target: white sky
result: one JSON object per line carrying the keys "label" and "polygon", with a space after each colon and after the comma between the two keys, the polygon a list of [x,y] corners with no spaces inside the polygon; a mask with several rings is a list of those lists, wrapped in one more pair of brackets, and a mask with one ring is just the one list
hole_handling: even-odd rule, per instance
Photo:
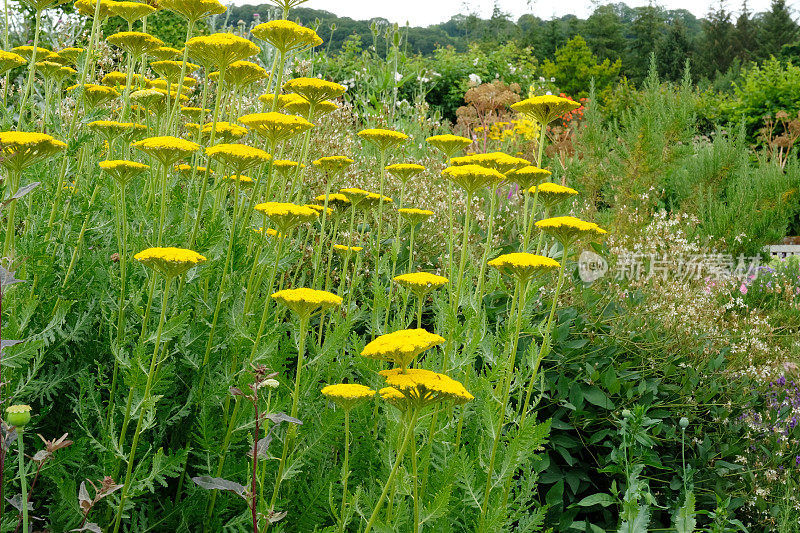
{"label": "white sky", "polygon": [[[409,21],[412,26],[426,26],[446,21],[455,14],[475,12],[485,19],[491,15],[494,5],[494,0],[321,0],[308,0],[302,7],[326,10],[340,16],[346,16],[357,20],[382,17],[402,25]],[[582,18],[586,17],[594,10],[594,1],[570,2],[559,0],[498,0],[500,8],[505,12],[511,13],[514,19],[526,13],[532,13],[544,19],[567,14],[574,14]],[[699,17],[705,15],[711,6],[718,6],[718,0],[658,0],[654,2],[668,9],[687,9]],[[768,9],[771,0],[748,0],[749,9],[753,12],[764,11]],[[725,5],[729,10],[738,11],[741,5],[741,0],[726,0]],[[633,7],[648,4],[648,0],[627,0],[627,4]],[[237,4],[260,4],[262,0],[233,0]],[[786,2],[789,6],[796,9],[798,0]]]}

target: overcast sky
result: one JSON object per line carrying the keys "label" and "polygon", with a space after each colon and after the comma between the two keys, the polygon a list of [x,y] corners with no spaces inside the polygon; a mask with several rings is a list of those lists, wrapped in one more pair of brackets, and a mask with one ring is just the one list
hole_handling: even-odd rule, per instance
{"label": "overcast sky", "polygon": [[[426,26],[446,21],[453,15],[461,13],[466,14],[474,12],[485,18],[491,15],[494,4],[494,0],[313,0],[309,0],[303,7],[326,10],[340,16],[345,16],[355,19],[369,19],[375,17],[382,17],[402,25],[408,21],[413,26]],[[586,17],[593,11],[594,5],[592,1],[570,2],[562,0],[534,0],[530,3],[526,0],[499,0],[499,5],[503,11],[511,13],[514,19],[526,13],[532,13],[544,19],[567,14],[574,14],[582,18]],[[705,16],[711,5],[718,5],[718,0],[659,0],[655,3],[669,9],[688,9],[697,16]],[[767,10],[771,0],[748,0],[749,9],[754,12]],[[727,0],[725,4],[728,9],[736,11],[740,8],[741,0]],[[627,4],[633,7],[647,4],[648,0],[627,0]],[[238,4],[260,4],[263,0],[233,0]],[[788,1],[788,5],[795,8],[795,1]]]}

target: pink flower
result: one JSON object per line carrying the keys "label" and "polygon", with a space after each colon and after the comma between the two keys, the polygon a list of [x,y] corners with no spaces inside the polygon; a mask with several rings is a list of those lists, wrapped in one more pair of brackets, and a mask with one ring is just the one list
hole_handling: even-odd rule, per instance
{"label": "pink flower", "polygon": [[743,283],[742,283],[739,289],[742,295],[747,294],[748,290],[747,286]]}

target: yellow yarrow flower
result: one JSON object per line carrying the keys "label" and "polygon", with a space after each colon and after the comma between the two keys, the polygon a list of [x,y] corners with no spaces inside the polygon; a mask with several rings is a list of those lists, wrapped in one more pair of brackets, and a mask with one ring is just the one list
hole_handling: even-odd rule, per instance
{"label": "yellow yarrow flower", "polygon": [[284,92],[295,93],[312,103],[316,105],[324,101],[342,96],[347,88],[337,83],[315,78],[305,77],[301,77],[290,80],[283,85]]}
{"label": "yellow yarrow flower", "polygon": [[373,398],[376,393],[376,391],[366,386],[358,384],[338,384],[334,385],[329,385],[321,389],[321,393],[340,407],[348,411],[363,401]]}
{"label": "yellow yarrow flower", "polygon": [[497,170],[474,164],[466,164],[468,165],[446,167],[442,172],[442,175],[471,194],[487,186],[498,186],[505,179],[504,175]]}
{"label": "yellow yarrow flower", "polygon": [[510,105],[510,107],[518,113],[532,117],[541,124],[547,125],[560,116],[581,106],[581,104],[572,100],[552,95],[546,95],[532,97]]}
{"label": "yellow yarrow flower", "polygon": [[[113,71],[104,75],[100,82],[102,85],[112,87],[125,87],[127,80],[127,73],[118,71]],[[151,82],[146,78],[134,72],[131,76],[131,80],[132,86],[141,85],[148,87]]]}
{"label": "yellow yarrow flower", "polygon": [[530,162],[525,159],[513,156],[500,152],[492,152],[484,154],[476,154],[470,157],[473,163],[479,165],[494,169],[503,174],[528,166],[530,166]]}
{"label": "yellow yarrow flower", "polygon": [[193,142],[171,136],[159,136],[157,137],[151,137],[132,143],[131,146],[144,152],[158,160],[165,166],[169,166],[181,159],[198,150],[200,146]]}
{"label": "yellow yarrow flower", "polygon": [[282,233],[286,234],[293,228],[300,224],[310,222],[318,218],[319,212],[309,207],[298,205],[293,203],[275,202],[267,202],[255,205],[255,210],[264,214],[277,225]]}
{"label": "yellow yarrow flower", "polygon": [[111,15],[119,16],[125,20],[130,24],[151,14],[157,9],[145,3],[129,1],[115,1],[110,4],[109,9]]}
{"label": "yellow yarrow flower", "polygon": [[444,338],[438,335],[430,333],[423,329],[405,329],[379,336],[365,346],[361,353],[363,357],[391,362],[405,370],[414,359],[423,352],[445,342]]}
{"label": "yellow yarrow flower", "polygon": [[426,169],[422,165],[410,163],[398,163],[384,167],[390,174],[399,179],[404,185],[413,177],[424,171]]}
{"label": "yellow yarrow flower", "polygon": [[399,275],[393,278],[398,284],[414,293],[417,297],[421,298],[430,292],[443,286],[449,282],[448,278],[425,272],[417,272]]}
{"label": "yellow yarrow flower", "polygon": [[333,210],[331,208],[327,208],[327,211],[324,206],[316,204],[305,204],[305,207],[309,207],[309,208],[313,209],[322,215],[324,211],[325,215],[327,216],[331,216],[333,214]]}
{"label": "yellow yarrow flower", "polygon": [[147,128],[145,125],[135,123],[100,120],[91,122],[87,124],[89,128],[97,133],[110,143],[118,137],[123,137],[128,140],[140,133],[146,132]]}
{"label": "yellow yarrow flower", "polygon": [[[297,95],[286,95],[282,94],[278,95],[278,99],[277,110],[283,109],[286,104],[290,103],[295,101]],[[271,106],[275,95],[271,93],[267,93],[259,96],[258,100],[265,104],[266,107],[271,109]]]}
{"label": "yellow yarrow flower", "polygon": [[[267,228],[266,231],[266,236],[273,237],[282,238],[283,234],[272,228]],[[260,227],[261,228],[254,228],[253,230],[256,234],[263,235],[264,233],[264,229]]]}
{"label": "yellow yarrow flower", "polygon": [[337,176],[347,168],[354,163],[354,160],[344,156],[325,156],[311,162],[313,165],[331,176]]}
{"label": "yellow yarrow flower", "polygon": [[413,368],[403,371],[399,369],[386,370],[379,372],[385,377],[388,388],[381,389],[380,393],[383,398],[402,410],[411,408],[420,409],[436,403],[452,400],[459,404],[473,400],[474,396],[468,392],[460,382],[442,374],[422,369]]}
{"label": "yellow yarrow flower", "polygon": [[599,227],[597,224],[581,220],[575,217],[569,216],[560,216],[537,221],[535,224],[538,228],[546,233],[553,235],[562,245],[567,246],[580,237],[595,237],[607,233],[607,231]]}
{"label": "yellow yarrow flower", "polygon": [[528,190],[535,185],[543,182],[551,175],[550,171],[536,167],[537,166],[529,165],[511,171],[505,174],[507,178],[518,185],[524,190]]}
{"label": "yellow yarrow flower", "polygon": [[323,202],[327,202],[327,205],[332,206],[336,208],[344,208],[348,207],[352,204],[346,195],[339,193],[333,193],[326,195],[320,195],[314,198],[316,201]]}
{"label": "yellow yarrow flower", "polygon": [[[23,45],[12,48],[11,52],[23,57],[26,62],[30,62],[34,55],[34,47],[29,45]],[[35,55],[44,57],[52,53],[52,50],[42,47],[35,47]]]}
{"label": "yellow yarrow flower", "polygon": [[295,94],[287,94],[287,99],[283,105],[283,109],[289,112],[303,117],[308,119],[313,120],[338,109],[338,105],[329,101],[323,101],[314,105],[313,116],[311,113],[311,102],[302,96]]}
{"label": "yellow yarrow flower", "polygon": [[427,137],[426,141],[444,154],[449,159],[453,157],[457,152],[472,144],[473,140],[466,137],[448,134]]}
{"label": "yellow yarrow flower", "polygon": [[308,320],[312,314],[319,312],[321,313],[333,307],[339,306],[343,301],[341,297],[327,291],[305,288],[284,289],[271,295],[273,299],[283,304],[297,314],[303,320]]}
{"label": "yellow yarrow flower", "polygon": [[119,32],[105,38],[107,42],[124,50],[128,53],[135,57],[139,57],[158,47],[164,46],[164,42],[157,38],[149,34],[141,32]]}
{"label": "yellow yarrow flower", "polygon": [[[150,63],[150,67],[160,76],[172,84],[177,84],[181,76],[183,62],[175,60],[161,60]],[[190,62],[186,62],[186,69],[185,73],[191,73],[201,68],[201,66]],[[192,84],[196,83],[196,79],[184,77],[184,81],[183,85]]]}
{"label": "yellow yarrow flower", "polygon": [[172,11],[181,15],[190,21],[195,22],[201,19],[209,16],[222,14],[228,9],[217,0],[161,0],[160,5],[162,8]]}
{"label": "yellow yarrow flower", "polygon": [[386,203],[393,203],[393,199],[387,196],[382,196],[377,193],[368,193],[366,197],[364,197],[360,204],[361,207],[368,208],[378,206],[381,202]]}
{"label": "yellow yarrow flower", "polygon": [[0,165],[12,172],[19,172],[35,163],[48,158],[65,149],[68,145],[46,134],[31,132],[6,131],[0,133]]}
{"label": "yellow yarrow flower", "polygon": [[199,36],[189,39],[186,43],[190,56],[202,64],[208,69],[212,66],[221,71],[234,62],[246,59],[260,52],[260,48],[247,39],[228,33],[215,33],[210,35]]}
{"label": "yellow yarrow flower", "polygon": [[[264,68],[257,64],[249,61],[240,60],[232,63],[226,68],[226,83],[236,87],[245,87],[257,81],[262,80],[268,77],[268,73]],[[209,80],[217,80],[219,77],[219,72],[213,72],[209,74]]]}
{"label": "yellow yarrow flower", "polygon": [[528,191],[531,194],[538,194],[538,198],[546,207],[550,208],[567,199],[577,195],[578,191],[574,189],[557,184],[548,182],[529,188]]}
{"label": "yellow yarrow flower", "polygon": [[314,47],[320,45],[323,41],[313,29],[307,28],[290,21],[281,19],[259,24],[250,31],[254,36],[272,45],[279,51],[284,54],[290,51],[308,47]]}
{"label": "yellow yarrow flower", "polygon": [[142,264],[159,272],[167,278],[171,278],[183,274],[193,267],[205,263],[207,258],[198,253],[187,249],[171,247],[154,247],[142,251],[134,255],[134,259],[142,263]]}
{"label": "yellow yarrow flower", "polygon": [[236,174],[237,175],[224,176],[223,179],[237,184],[239,186],[252,186],[254,182],[252,178],[247,176]]}
{"label": "yellow yarrow flower", "polygon": [[414,226],[426,220],[430,217],[434,215],[434,211],[414,208],[400,208],[398,211],[399,215],[405,219],[410,225]]}
{"label": "yellow yarrow flower", "polygon": [[300,116],[288,115],[276,112],[268,112],[266,113],[258,113],[245,115],[239,118],[239,122],[254,130],[264,137],[271,143],[276,143],[288,139],[301,133],[315,126]]}
{"label": "yellow yarrow flower", "polygon": [[181,54],[181,51],[172,47],[162,46],[148,52],[150,56],[159,61],[170,60],[174,59]]}
{"label": "yellow yarrow flower", "polygon": [[139,162],[123,160],[108,160],[97,163],[101,169],[112,177],[120,187],[124,187],[137,176],[143,172],[150,169],[150,166]]}
{"label": "yellow yarrow flower", "polygon": [[83,90],[81,95],[84,101],[85,105],[92,109],[96,108],[111,100],[120,96],[119,92],[113,88],[91,83],[87,83],[82,85],[74,85],[67,88],[67,91],[71,91],[82,88]]}
{"label": "yellow yarrow flower", "polygon": [[66,47],[54,53],[58,58],[50,59],[53,56],[48,56],[48,59],[57,62],[67,65],[71,64],[75,64],[80,56],[84,51],[84,49],[79,47]]}
{"label": "yellow yarrow flower", "polygon": [[98,20],[102,21],[108,18],[111,14],[110,10],[113,4],[114,0],[100,0],[98,7],[98,0],[77,0],[74,4],[75,8],[81,15],[92,18],[97,14]]}
{"label": "yellow yarrow flower", "polygon": [[556,270],[560,267],[560,264],[552,258],[524,252],[512,253],[502,255],[492,260],[488,261],[488,265],[494,267],[502,273],[515,277],[520,283],[524,283],[539,275]]}
{"label": "yellow yarrow flower", "polygon": [[374,128],[372,129],[365,129],[358,132],[358,136],[367,141],[375,145],[379,150],[384,151],[410,139],[407,135],[401,132],[385,129],[380,129]]}
{"label": "yellow yarrow flower", "polygon": [[67,77],[77,74],[76,70],[58,63],[50,61],[42,61],[36,63],[37,72],[41,74],[44,78],[55,82],[60,86]]}
{"label": "yellow yarrow flower", "polygon": [[333,250],[338,253],[342,254],[357,253],[363,251],[363,247],[357,246],[351,246],[336,244],[333,245]]}
{"label": "yellow yarrow flower", "polygon": [[205,114],[209,114],[213,111],[207,108],[203,109],[197,107],[185,106],[181,106],[181,113],[195,120],[199,120],[201,115]]}
{"label": "yellow yarrow flower", "polygon": [[25,65],[28,61],[21,55],[13,52],[9,52],[0,50],[0,75],[5,73],[10,70]]}
{"label": "yellow yarrow flower", "polygon": [[201,129],[200,124],[188,123],[184,126],[196,133],[199,131],[203,137],[203,141],[209,141],[213,132],[215,141],[222,143],[228,143],[232,141],[237,140],[245,136],[248,132],[247,128],[229,122],[219,121],[215,123],[209,122],[204,124]]}
{"label": "yellow yarrow flower", "polygon": [[248,169],[267,162],[271,159],[271,155],[260,149],[240,144],[218,144],[214,146],[206,148],[205,152],[207,156],[219,161],[235,170],[235,174],[239,174]]}

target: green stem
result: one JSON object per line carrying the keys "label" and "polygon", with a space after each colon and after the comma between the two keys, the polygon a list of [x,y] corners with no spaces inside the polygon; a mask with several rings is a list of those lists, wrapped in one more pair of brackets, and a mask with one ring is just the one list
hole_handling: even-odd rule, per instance
{"label": "green stem", "polygon": [[482,305],[483,299],[483,289],[486,272],[487,261],[489,260],[489,253],[491,249],[494,225],[494,221],[497,201],[497,189],[491,190],[490,208],[487,233],[483,256],[481,262],[477,288],[476,295],[477,296],[479,309]]}
{"label": "green stem", "polygon": [[459,267],[457,275],[457,288],[454,297],[453,312],[457,316],[459,307],[460,299],[464,278],[464,271],[466,263],[467,251],[469,243],[471,216],[471,210],[473,195],[472,191],[468,191],[465,212],[464,228],[462,240],[462,247],[460,256]]}
{"label": "green stem", "polygon": [[29,70],[25,89],[20,104],[17,130],[19,131],[23,124],[26,113],[26,108],[28,99],[32,91],[33,81],[35,75],[37,50],[38,46],[41,23],[41,10],[35,10],[35,28],[32,55],[29,65]]}
{"label": "green stem", "polygon": [[26,472],[24,458],[23,431],[23,427],[17,427],[18,447],[18,463],[21,488],[21,499],[20,501],[22,509],[23,529],[24,533],[30,531],[28,525],[28,504],[27,485]]}
{"label": "green stem", "polygon": [[347,494],[347,489],[349,473],[349,444],[350,422],[349,409],[345,409],[345,430],[344,463],[342,473],[342,502],[340,520],[339,533],[343,533],[346,525],[346,515],[345,517]]}
{"label": "green stem", "polygon": [[165,286],[162,301],[162,308],[156,335],[155,346],[152,355],[140,411],[132,442],[127,465],[126,473],[116,517],[113,532],[117,533],[120,528],[125,503],[130,487],[132,470],[139,438],[146,413],[147,405],[150,399],[150,394],[154,376],[161,340],[163,328],[166,318],[167,306],[172,279],[172,277],[167,277],[165,281]]}
{"label": "green stem", "polygon": [[369,533],[377,517],[381,507],[387,496],[389,489],[392,484],[406,449],[414,433],[416,423],[418,415],[418,410],[414,409],[412,416],[403,441],[397,455],[396,459],[389,476],[385,484],[381,495],[375,506],[365,529],[363,533]]}

